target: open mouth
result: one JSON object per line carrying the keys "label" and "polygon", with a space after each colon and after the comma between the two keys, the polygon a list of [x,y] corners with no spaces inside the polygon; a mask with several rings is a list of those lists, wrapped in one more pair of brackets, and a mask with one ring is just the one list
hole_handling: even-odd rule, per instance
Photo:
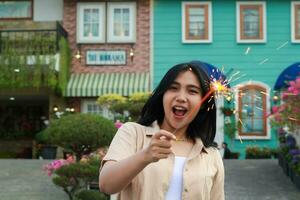
{"label": "open mouth", "polygon": [[180,117],[184,117],[187,112],[187,109],[183,107],[179,106],[176,106],[172,107],[172,110],[175,116]]}

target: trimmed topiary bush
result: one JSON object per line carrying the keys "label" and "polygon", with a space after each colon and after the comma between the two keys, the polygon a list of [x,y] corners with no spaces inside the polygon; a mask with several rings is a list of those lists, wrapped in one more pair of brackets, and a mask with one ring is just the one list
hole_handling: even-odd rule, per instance
{"label": "trimmed topiary bush", "polygon": [[42,135],[43,140],[47,140],[48,143],[54,144],[62,147],[66,149],[70,150],[75,153],[77,161],[81,158],[83,154],[86,154],[96,150],[96,149],[100,147],[109,145],[116,131],[116,129],[112,121],[100,116],[89,114],[77,113],[64,116],[58,119],[53,120],[47,128],[43,131]]}

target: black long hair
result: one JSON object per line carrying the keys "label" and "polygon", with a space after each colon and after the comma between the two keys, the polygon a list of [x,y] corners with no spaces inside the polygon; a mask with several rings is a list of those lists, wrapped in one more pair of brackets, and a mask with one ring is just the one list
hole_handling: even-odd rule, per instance
{"label": "black long hair", "polygon": [[[161,126],[165,115],[163,105],[163,96],[164,94],[175,80],[180,73],[191,69],[198,79],[200,85],[203,98],[209,91],[211,82],[208,73],[205,69],[204,64],[200,62],[191,62],[187,63],[183,63],[173,66],[165,75],[150,97],[145,104],[142,110],[140,119],[138,121],[139,124],[147,126],[151,125],[156,119]],[[215,102],[214,98],[208,98],[202,105],[196,116],[193,120],[189,125],[187,129],[187,137],[195,141],[196,138],[201,138],[201,139],[205,147],[211,146],[214,140],[216,132],[216,109]]]}

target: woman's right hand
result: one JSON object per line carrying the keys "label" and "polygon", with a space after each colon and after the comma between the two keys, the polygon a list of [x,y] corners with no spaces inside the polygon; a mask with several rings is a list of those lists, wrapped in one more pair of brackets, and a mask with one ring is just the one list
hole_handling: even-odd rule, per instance
{"label": "woman's right hand", "polygon": [[160,159],[164,159],[168,157],[171,152],[172,154],[171,145],[172,147],[171,140],[176,140],[176,139],[175,135],[169,132],[164,130],[160,130],[160,131],[154,134],[151,139],[149,146],[143,150],[144,157],[146,162],[149,163],[156,162],[160,160]]}

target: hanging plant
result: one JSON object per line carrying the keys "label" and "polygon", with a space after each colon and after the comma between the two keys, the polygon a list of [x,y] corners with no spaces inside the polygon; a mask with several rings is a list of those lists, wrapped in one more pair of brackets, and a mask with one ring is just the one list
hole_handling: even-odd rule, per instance
{"label": "hanging plant", "polygon": [[69,72],[70,60],[70,50],[67,42],[65,38],[61,38],[60,43],[60,69],[58,73],[55,68],[56,60],[56,33],[48,32],[36,32],[26,36],[25,33],[17,34],[12,40],[10,33],[2,33],[1,38],[0,71],[0,88],[24,88],[33,87],[38,89],[43,87],[47,87],[55,90],[64,91],[67,84]]}
{"label": "hanging plant", "polygon": [[221,107],[221,109],[222,113],[226,116],[230,116],[234,113],[234,109],[233,108],[225,107]]}
{"label": "hanging plant", "polygon": [[68,43],[66,39],[62,37],[59,42],[60,56],[59,65],[60,67],[58,77],[58,89],[64,96],[65,92],[65,88],[66,89],[69,77],[69,71],[71,63],[71,51],[69,47]]}

